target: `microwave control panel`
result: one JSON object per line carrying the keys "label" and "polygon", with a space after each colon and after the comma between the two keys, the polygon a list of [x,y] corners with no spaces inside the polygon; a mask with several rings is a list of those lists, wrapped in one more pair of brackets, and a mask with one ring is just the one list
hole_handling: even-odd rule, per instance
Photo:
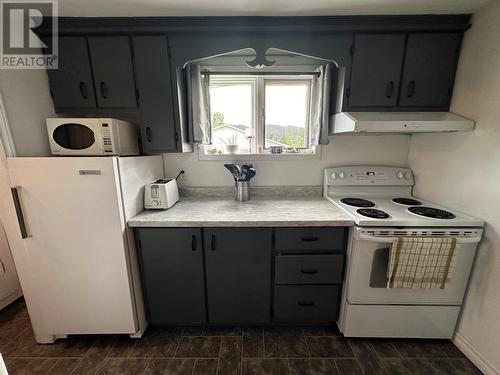
{"label": "microwave control panel", "polygon": [[104,152],[107,153],[113,153],[113,147],[112,140],[111,131],[110,127],[108,123],[102,123],[101,125],[102,129],[103,141]]}

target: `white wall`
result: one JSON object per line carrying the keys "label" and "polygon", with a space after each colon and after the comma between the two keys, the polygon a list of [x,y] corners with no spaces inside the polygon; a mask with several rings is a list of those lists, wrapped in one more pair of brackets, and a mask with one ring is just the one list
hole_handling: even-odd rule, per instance
{"label": "white wall", "polygon": [[53,104],[50,96],[47,75],[45,70],[0,70],[0,90],[4,102],[11,131],[18,156],[48,156],[50,152],[45,122],[45,118],[54,116]]}
{"label": "white wall", "polygon": [[[409,136],[401,135],[369,136],[349,136],[343,135],[330,137],[330,144],[322,147],[322,160],[311,159],[296,161],[253,161],[257,171],[257,175],[252,181],[252,186],[287,186],[322,185],[323,168],[341,165],[360,164],[406,166],[409,143]],[[166,175],[170,177],[175,176],[179,170],[184,169],[186,173],[183,182],[185,186],[229,186],[234,183],[230,173],[222,166],[229,161],[199,161],[197,153],[189,154],[163,154],[166,168]]]}
{"label": "white wall", "polygon": [[457,337],[462,345],[469,345],[469,354],[476,352],[477,358],[497,369],[482,367],[486,373],[500,373],[500,21],[500,2],[495,2],[476,13],[472,21],[473,27],[466,34],[457,76],[452,105],[452,111],[477,120],[476,130],[470,133],[419,135],[412,136],[408,161],[416,176],[416,195],[465,212],[485,220],[487,224],[484,239],[480,247]]}

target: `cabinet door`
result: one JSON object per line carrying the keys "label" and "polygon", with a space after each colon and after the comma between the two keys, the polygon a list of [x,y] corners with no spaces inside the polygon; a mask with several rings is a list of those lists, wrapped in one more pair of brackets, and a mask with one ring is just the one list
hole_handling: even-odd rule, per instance
{"label": "cabinet door", "polygon": [[270,309],[272,233],[270,228],[216,228],[204,230],[208,311],[208,318],[210,323],[219,324],[229,324],[236,323],[241,324],[264,323],[270,320]]}
{"label": "cabinet door", "polygon": [[399,34],[359,34],[355,36],[353,60],[351,76],[349,103],[349,107],[392,107],[396,106],[405,45],[405,35]]}
{"label": "cabinet door", "polygon": [[47,70],[52,95],[55,109],[76,108],[95,108],[96,104],[91,70],[86,38],[73,36],[61,36],[59,39],[59,54],[58,69],[51,69]]}
{"label": "cabinet door", "polygon": [[461,41],[461,36],[456,33],[451,34],[410,34],[408,38],[399,105],[401,106],[424,107],[448,107],[450,102],[458,59],[458,54]]}
{"label": "cabinet door", "polygon": [[168,325],[183,324],[203,324],[206,319],[203,258],[202,247],[201,229],[181,228],[142,228],[138,230],[140,241],[140,256],[143,282],[149,314],[149,319],[152,324]]}
{"label": "cabinet door", "polygon": [[136,81],[139,97],[140,108],[142,120],[142,134],[143,150],[148,153],[170,152],[177,150],[176,131],[173,113],[172,91],[170,73],[170,63],[168,55],[168,46],[166,36],[137,36],[132,39],[133,43]]}
{"label": "cabinet door", "polygon": [[128,36],[100,36],[88,38],[92,68],[94,75],[98,106],[105,108],[131,108],[136,107],[136,97],[131,52],[129,40]]}

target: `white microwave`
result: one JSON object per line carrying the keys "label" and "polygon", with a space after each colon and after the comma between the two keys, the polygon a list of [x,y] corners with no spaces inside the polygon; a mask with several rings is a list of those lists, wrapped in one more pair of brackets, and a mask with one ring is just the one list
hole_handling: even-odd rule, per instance
{"label": "white microwave", "polygon": [[46,121],[49,140],[51,151],[53,155],[62,155],[75,156],[79,155],[90,156],[98,156],[117,155],[121,156],[134,155],[139,155],[139,150],[136,126],[131,123],[111,118],[48,118]]}

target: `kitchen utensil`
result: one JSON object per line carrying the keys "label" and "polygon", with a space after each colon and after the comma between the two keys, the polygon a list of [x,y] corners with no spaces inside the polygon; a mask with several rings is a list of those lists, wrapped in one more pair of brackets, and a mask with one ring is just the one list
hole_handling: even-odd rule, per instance
{"label": "kitchen utensil", "polygon": [[246,170],[245,177],[245,181],[250,181],[256,174],[256,170],[254,168],[250,168]]}
{"label": "kitchen utensil", "polygon": [[241,166],[242,176],[241,180],[244,181],[250,181],[248,180],[252,177],[248,177],[248,170],[251,168],[253,168],[253,165],[251,164],[244,164]]}
{"label": "kitchen utensil", "polygon": [[240,172],[238,168],[235,164],[224,164],[224,165],[230,172],[232,174],[235,181],[235,182],[239,180],[240,176]]}

